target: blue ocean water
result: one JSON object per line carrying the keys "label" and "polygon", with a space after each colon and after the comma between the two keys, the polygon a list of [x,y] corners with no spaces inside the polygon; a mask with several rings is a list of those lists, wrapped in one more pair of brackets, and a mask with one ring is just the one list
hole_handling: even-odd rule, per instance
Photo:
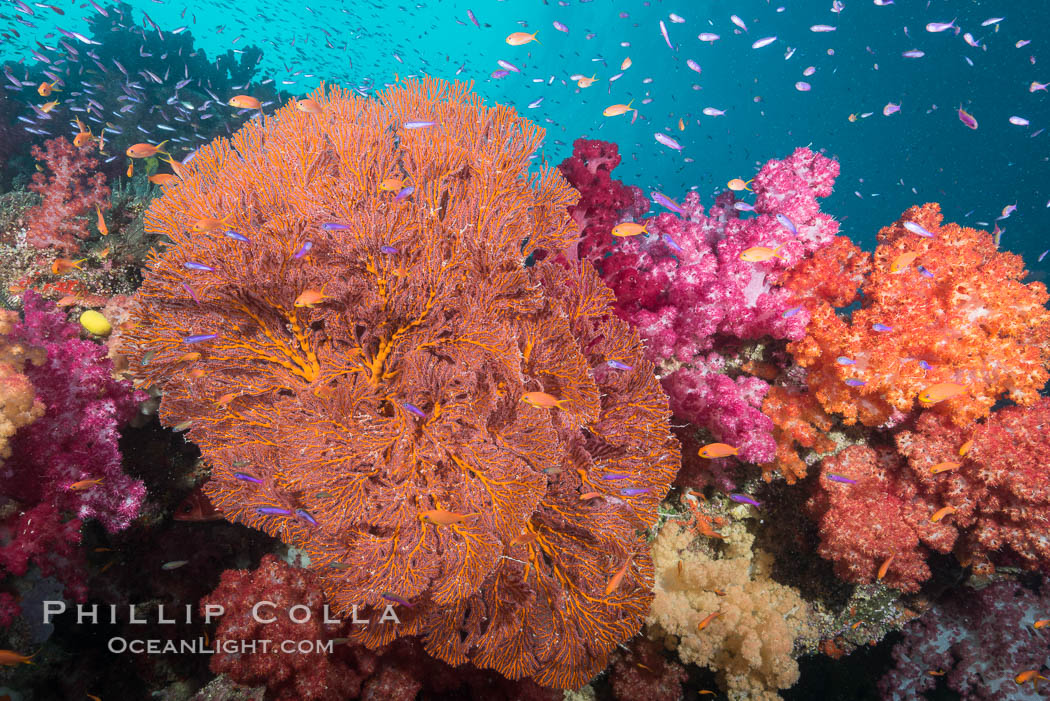
{"label": "blue ocean water", "polygon": [[[1003,222],[1003,247],[1025,254],[1034,273],[1050,263],[1036,264],[1050,222],[1046,125],[1050,119],[1047,91],[1029,92],[1030,83],[1050,81],[1045,30],[1050,24],[1050,4],[935,0],[877,5],[869,0],[737,1],[730,2],[516,1],[344,2],[316,0],[306,3],[136,1],[133,20],[150,30],[146,15],[165,33],[184,27],[210,56],[256,44],[264,51],[258,76],[273,76],[283,90],[303,96],[324,80],[374,91],[398,76],[421,74],[472,81],[487,103],[508,103],[549,130],[542,156],[555,164],[570,154],[575,137],[600,138],[618,143],[625,160],[615,174],[625,182],[680,197],[690,187],[711,195],[733,177],[749,178],[760,163],[808,143],[838,158],[843,172],[824,209],[842,221],[843,232],[870,249],[876,232],[912,204],[939,200],[948,220],[992,223],[1008,204],[1018,208]],[[90,36],[92,6],[67,3],[61,16],[37,2],[31,18],[5,2],[3,23],[22,31],[0,46],[0,59],[30,62],[34,41],[55,45],[55,26]],[[513,31],[538,32],[539,43],[508,47],[505,37]],[[633,102],[639,113],[611,118],[601,116],[606,105]],[[669,133],[682,147],[680,153],[655,141],[655,132]],[[961,31],[928,32],[927,23],[954,21]],[[979,121],[976,131],[965,126],[956,113],[960,105]],[[491,77],[501,59],[520,69],[501,78]],[[597,76],[591,88],[579,89],[571,75]],[[9,21],[17,14],[38,25],[35,30]],[[882,116],[888,102],[901,105],[899,113]],[[777,37],[763,48],[751,48],[756,39]],[[705,106],[726,111],[722,116],[704,116]],[[699,41],[701,32],[719,34],[716,41]],[[1011,115],[1028,119],[1028,126],[1010,124]],[[922,58],[904,58],[903,51],[924,51]],[[813,25],[830,25],[835,31],[811,31]],[[796,90],[798,80],[811,84],[808,92]],[[661,35],[662,20],[672,46]],[[736,14],[746,31],[730,20]]]}

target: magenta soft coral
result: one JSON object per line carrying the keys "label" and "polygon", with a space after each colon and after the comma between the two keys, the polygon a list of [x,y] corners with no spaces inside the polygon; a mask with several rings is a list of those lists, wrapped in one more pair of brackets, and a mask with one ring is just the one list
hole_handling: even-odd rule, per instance
{"label": "magenta soft coral", "polygon": [[24,295],[24,319],[12,328],[7,341],[46,352],[46,359],[41,365],[27,364],[24,371],[37,397],[46,407],[44,415],[18,430],[10,441],[11,455],[0,464],[0,500],[15,510],[0,525],[5,536],[0,551],[0,568],[9,575],[22,576],[30,562],[37,564],[45,574],[55,574],[66,586],[66,595],[81,601],[84,597],[82,557],[78,548],[82,520],[97,519],[110,533],[124,529],[137,514],[145,493],[144,484],[122,472],[117,429],[133,415],[146,394],[132,390],[130,383],[114,379],[105,347],[79,338],[77,326],[67,321],[62,313],[31,289]]}
{"label": "magenta soft coral", "polygon": [[44,164],[44,170],[34,174],[29,189],[43,196],[42,202],[29,211],[27,217],[27,243],[38,248],[53,247],[65,255],[76,250],[78,240],[88,236],[86,216],[97,206],[107,203],[111,192],[106,183],[106,175],[96,171],[99,161],[86,154],[95,147],[93,142],[80,148],[75,147],[63,136],[45,142],[46,151],[34,146],[31,154]]}
{"label": "magenta soft coral", "polygon": [[[755,215],[742,220],[732,193],[723,193],[706,214],[695,192],[688,193],[680,206],[686,216],[665,212],[644,221],[649,235],[615,240],[610,233],[615,223],[639,218],[644,209],[626,195],[622,184],[610,179],[605,168],[618,164],[617,152],[607,144],[577,140],[573,157],[560,166],[572,184],[581,190],[584,232],[579,254],[590,259],[617,296],[616,313],[637,328],[647,344],[648,357],[657,364],[676,416],[709,429],[717,439],[738,446],[742,460],[768,462],[774,459],[773,424],[759,409],[768,385],[758,378],[732,379],[726,376],[741,341],[769,337],[796,340],[804,337],[808,312],[787,313],[797,302],[780,284],[785,273],[798,261],[832,242],[839,227],[835,221],[818,210],[817,198],[828,195],[839,170],[836,162],[802,147],[786,159],[769,161],[755,178]],[[753,246],[781,247],[782,258],[756,263],[740,260],[741,252]]]}

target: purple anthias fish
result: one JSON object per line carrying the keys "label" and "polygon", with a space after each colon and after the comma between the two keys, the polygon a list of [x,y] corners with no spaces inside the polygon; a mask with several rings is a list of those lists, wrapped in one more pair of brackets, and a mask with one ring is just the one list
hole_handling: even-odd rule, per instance
{"label": "purple anthias fish", "polygon": [[499,79],[504,77],[508,75],[509,71],[503,69],[499,69],[491,72],[491,77],[495,79]]}
{"label": "purple anthias fish", "polygon": [[233,230],[227,230],[223,233],[230,238],[242,242],[251,242],[248,238],[242,234]]}
{"label": "purple anthias fish", "polygon": [[388,245],[380,246],[380,252],[385,254],[394,255],[399,252],[397,248]]}
{"label": "purple anthias fish", "polygon": [[553,27],[557,30],[565,33],[569,33],[569,28],[565,25],[559,21],[553,21]]}
{"label": "purple anthias fish", "polygon": [[188,261],[184,263],[184,267],[191,270],[196,270],[213,272],[215,268],[196,262]]}
{"label": "purple anthias fish", "polygon": [[785,310],[782,314],[782,318],[786,318],[785,319],[793,317],[801,311],[803,307],[802,306],[798,306]]}
{"label": "purple anthias fish", "polygon": [[734,493],[729,495],[730,499],[736,502],[750,505],[760,509],[761,503],[746,495]]}
{"label": "purple anthias fish", "polygon": [[261,515],[292,515],[291,511],[287,509],[276,507],[260,507],[255,510]]}
{"label": "purple anthias fish", "polygon": [[627,365],[621,362],[613,360],[611,360],[606,363],[611,368],[624,371],[628,371],[634,368],[633,366]]}
{"label": "purple anthias fish", "polygon": [[435,121],[411,121],[403,123],[403,128],[407,130],[411,130],[430,127],[435,125],[438,123]]}
{"label": "purple anthias fish", "polygon": [[293,259],[299,259],[306,255],[311,249],[313,244],[309,240],[302,245],[302,247],[293,255]]}
{"label": "purple anthias fish", "polygon": [[910,232],[923,237],[931,238],[935,235],[916,222],[910,221],[903,222],[903,227]]}
{"label": "purple anthias fish", "polygon": [[916,268],[920,274],[928,278],[932,279],[935,277],[933,273],[920,264],[916,264]]}
{"label": "purple anthias fish", "polygon": [[348,230],[352,227],[350,225],[332,222],[327,222],[320,225],[320,228],[327,231],[342,230]]}
{"label": "purple anthias fish", "polygon": [[856,387],[864,386],[867,383],[863,380],[855,378],[849,378],[844,381],[847,386]]}
{"label": "purple anthias fish", "polygon": [[393,201],[400,201],[404,199],[410,195],[414,192],[414,186],[406,186],[401,189],[395,197]]}
{"label": "purple anthias fish", "polygon": [[669,234],[665,233],[661,235],[661,239],[672,249],[679,253],[683,253],[683,249],[679,246]]}
{"label": "purple anthias fish", "polygon": [[875,331],[882,332],[889,332],[893,330],[890,326],[880,323],[873,323],[871,328]]}
{"label": "purple anthias fish", "polygon": [[847,484],[857,484],[857,481],[843,476],[831,473],[827,473],[827,478],[831,481]]}
{"label": "purple anthias fish", "polygon": [[851,365],[855,364],[856,360],[843,356],[839,356],[837,359],[837,363],[841,365]]}
{"label": "purple anthias fish", "polygon": [[926,370],[930,370],[933,368],[932,367],[927,361],[923,360],[919,360],[918,362],[919,366]]}
{"label": "purple anthias fish", "polygon": [[263,480],[257,478],[242,472],[234,472],[234,477],[239,480],[253,483],[258,484],[262,484]]}
{"label": "purple anthias fish", "polygon": [[776,216],[777,221],[783,226],[789,230],[793,235],[798,235],[798,232],[796,226],[792,220],[788,217],[782,213],[778,213]]}
{"label": "purple anthias fish", "polygon": [[620,494],[623,496],[636,496],[648,493],[651,489],[647,487],[645,488],[625,488],[620,490]]}
{"label": "purple anthias fish", "polygon": [[199,304],[200,300],[191,288],[187,284],[182,284],[183,289],[188,293],[195,302]]}
{"label": "purple anthias fish", "polygon": [[678,204],[663,194],[657,191],[652,191],[650,194],[652,200],[656,203],[669,209],[682,216],[685,216],[685,213]]}
{"label": "purple anthias fish", "polygon": [[754,206],[749,203],[741,201],[736,201],[733,206],[738,211],[746,211],[751,212],[755,211]]}
{"label": "purple anthias fish", "polygon": [[184,338],[184,342],[189,344],[207,341],[217,338],[218,334],[207,334],[191,335]]}
{"label": "purple anthias fish", "polygon": [[403,403],[403,406],[411,413],[421,418],[426,418],[427,414],[422,410],[414,405],[409,403]]}
{"label": "purple anthias fish", "polygon": [[410,603],[402,598],[395,595],[389,592],[383,592],[382,595],[383,598],[388,600],[410,608],[414,606]]}
{"label": "purple anthias fish", "polygon": [[617,480],[630,478],[633,475],[627,474],[611,474],[607,475],[603,475],[601,479],[608,480]]}
{"label": "purple anthias fish", "polygon": [[308,512],[302,509],[297,509],[295,512],[296,515],[309,523],[310,525],[315,526],[319,525],[315,518],[311,516]]}

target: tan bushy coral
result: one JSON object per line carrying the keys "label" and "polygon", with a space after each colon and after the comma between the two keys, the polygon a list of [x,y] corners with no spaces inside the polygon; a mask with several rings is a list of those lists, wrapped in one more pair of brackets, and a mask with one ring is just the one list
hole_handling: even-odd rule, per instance
{"label": "tan bushy coral", "polygon": [[41,416],[45,410],[43,403],[37,400],[33,386],[23,372],[26,363],[31,362],[38,366],[45,360],[46,356],[42,349],[31,349],[19,344],[8,342],[7,337],[12,327],[20,319],[16,311],[0,311],[0,459],[10,456],[8,442],[18,429],[30,423]]}
{"label": "tan bushy coral", "polygon": [[[799,670],[793,654],[798,638],[814,634],[809,608],[795,589],[771,580],[772,555],[751,548],[754,538],[740,521],[722,529],[724,537],[717,553],[683,524],[668,521],[651,544],[656,578],[655,595],[649,621],[649,634],[677,652],[682,661],[716,669],[720,683],[731,699],[760,701],[780,699],[777,689],[790,687],[798,680]],[[716,611],[719,615],[698,631],[700,623]]]}

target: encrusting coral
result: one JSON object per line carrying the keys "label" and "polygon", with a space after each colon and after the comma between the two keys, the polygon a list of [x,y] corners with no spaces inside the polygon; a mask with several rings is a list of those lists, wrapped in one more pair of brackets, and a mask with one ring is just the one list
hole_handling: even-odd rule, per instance
{"label": "encrusting coral", "polygon": [[657,585],[650,618],[650,637],[663,641],[669,649],[676,649],[680,660],[717,670],[719,681],[731,699],[772,700],[780,698],[777,690],[792,686],[800,676],[794,653],[796,640],[814,634],[808,606],[796,589],[777,583],[771,577],[772,555],[751,548],[754,538],[739,520],[722,529],[721,552],[716,555],[697,538],[693,530],[680,523],[668,520],[651,545]]}
{"label": "encrusting coral", "polygon": [[338,88],[324,89],[203,148],[147,214],[146,231],[171,239],[165,254],[152,254],[121,346],[141,382],[164,389],[161,416],[167,424],[185,424],[214,470],[205,492],[228,519],[256,527],[306,551],[336,614],[347,615],[353,607],[396,606],[401,624],[373,622],[352,635],[372,648],[406,635],[420,635],[429,653],[452,664],[472,663],[549,686],[579,687],[605,666],[609,651],[638,631],[650,607],[652,568],[644,536],[680,462],[678,443],[668,429],[669,408],[636,334],[612,313],[613,296],[589,265],[526,261],[535,249],[561,250],[574,236],[567,208],[577,196],[555,169],[528,174],[529,159],[544,134],[507,107],[486,108],[463,86],[429,79],[397,86],[371,101]]}

